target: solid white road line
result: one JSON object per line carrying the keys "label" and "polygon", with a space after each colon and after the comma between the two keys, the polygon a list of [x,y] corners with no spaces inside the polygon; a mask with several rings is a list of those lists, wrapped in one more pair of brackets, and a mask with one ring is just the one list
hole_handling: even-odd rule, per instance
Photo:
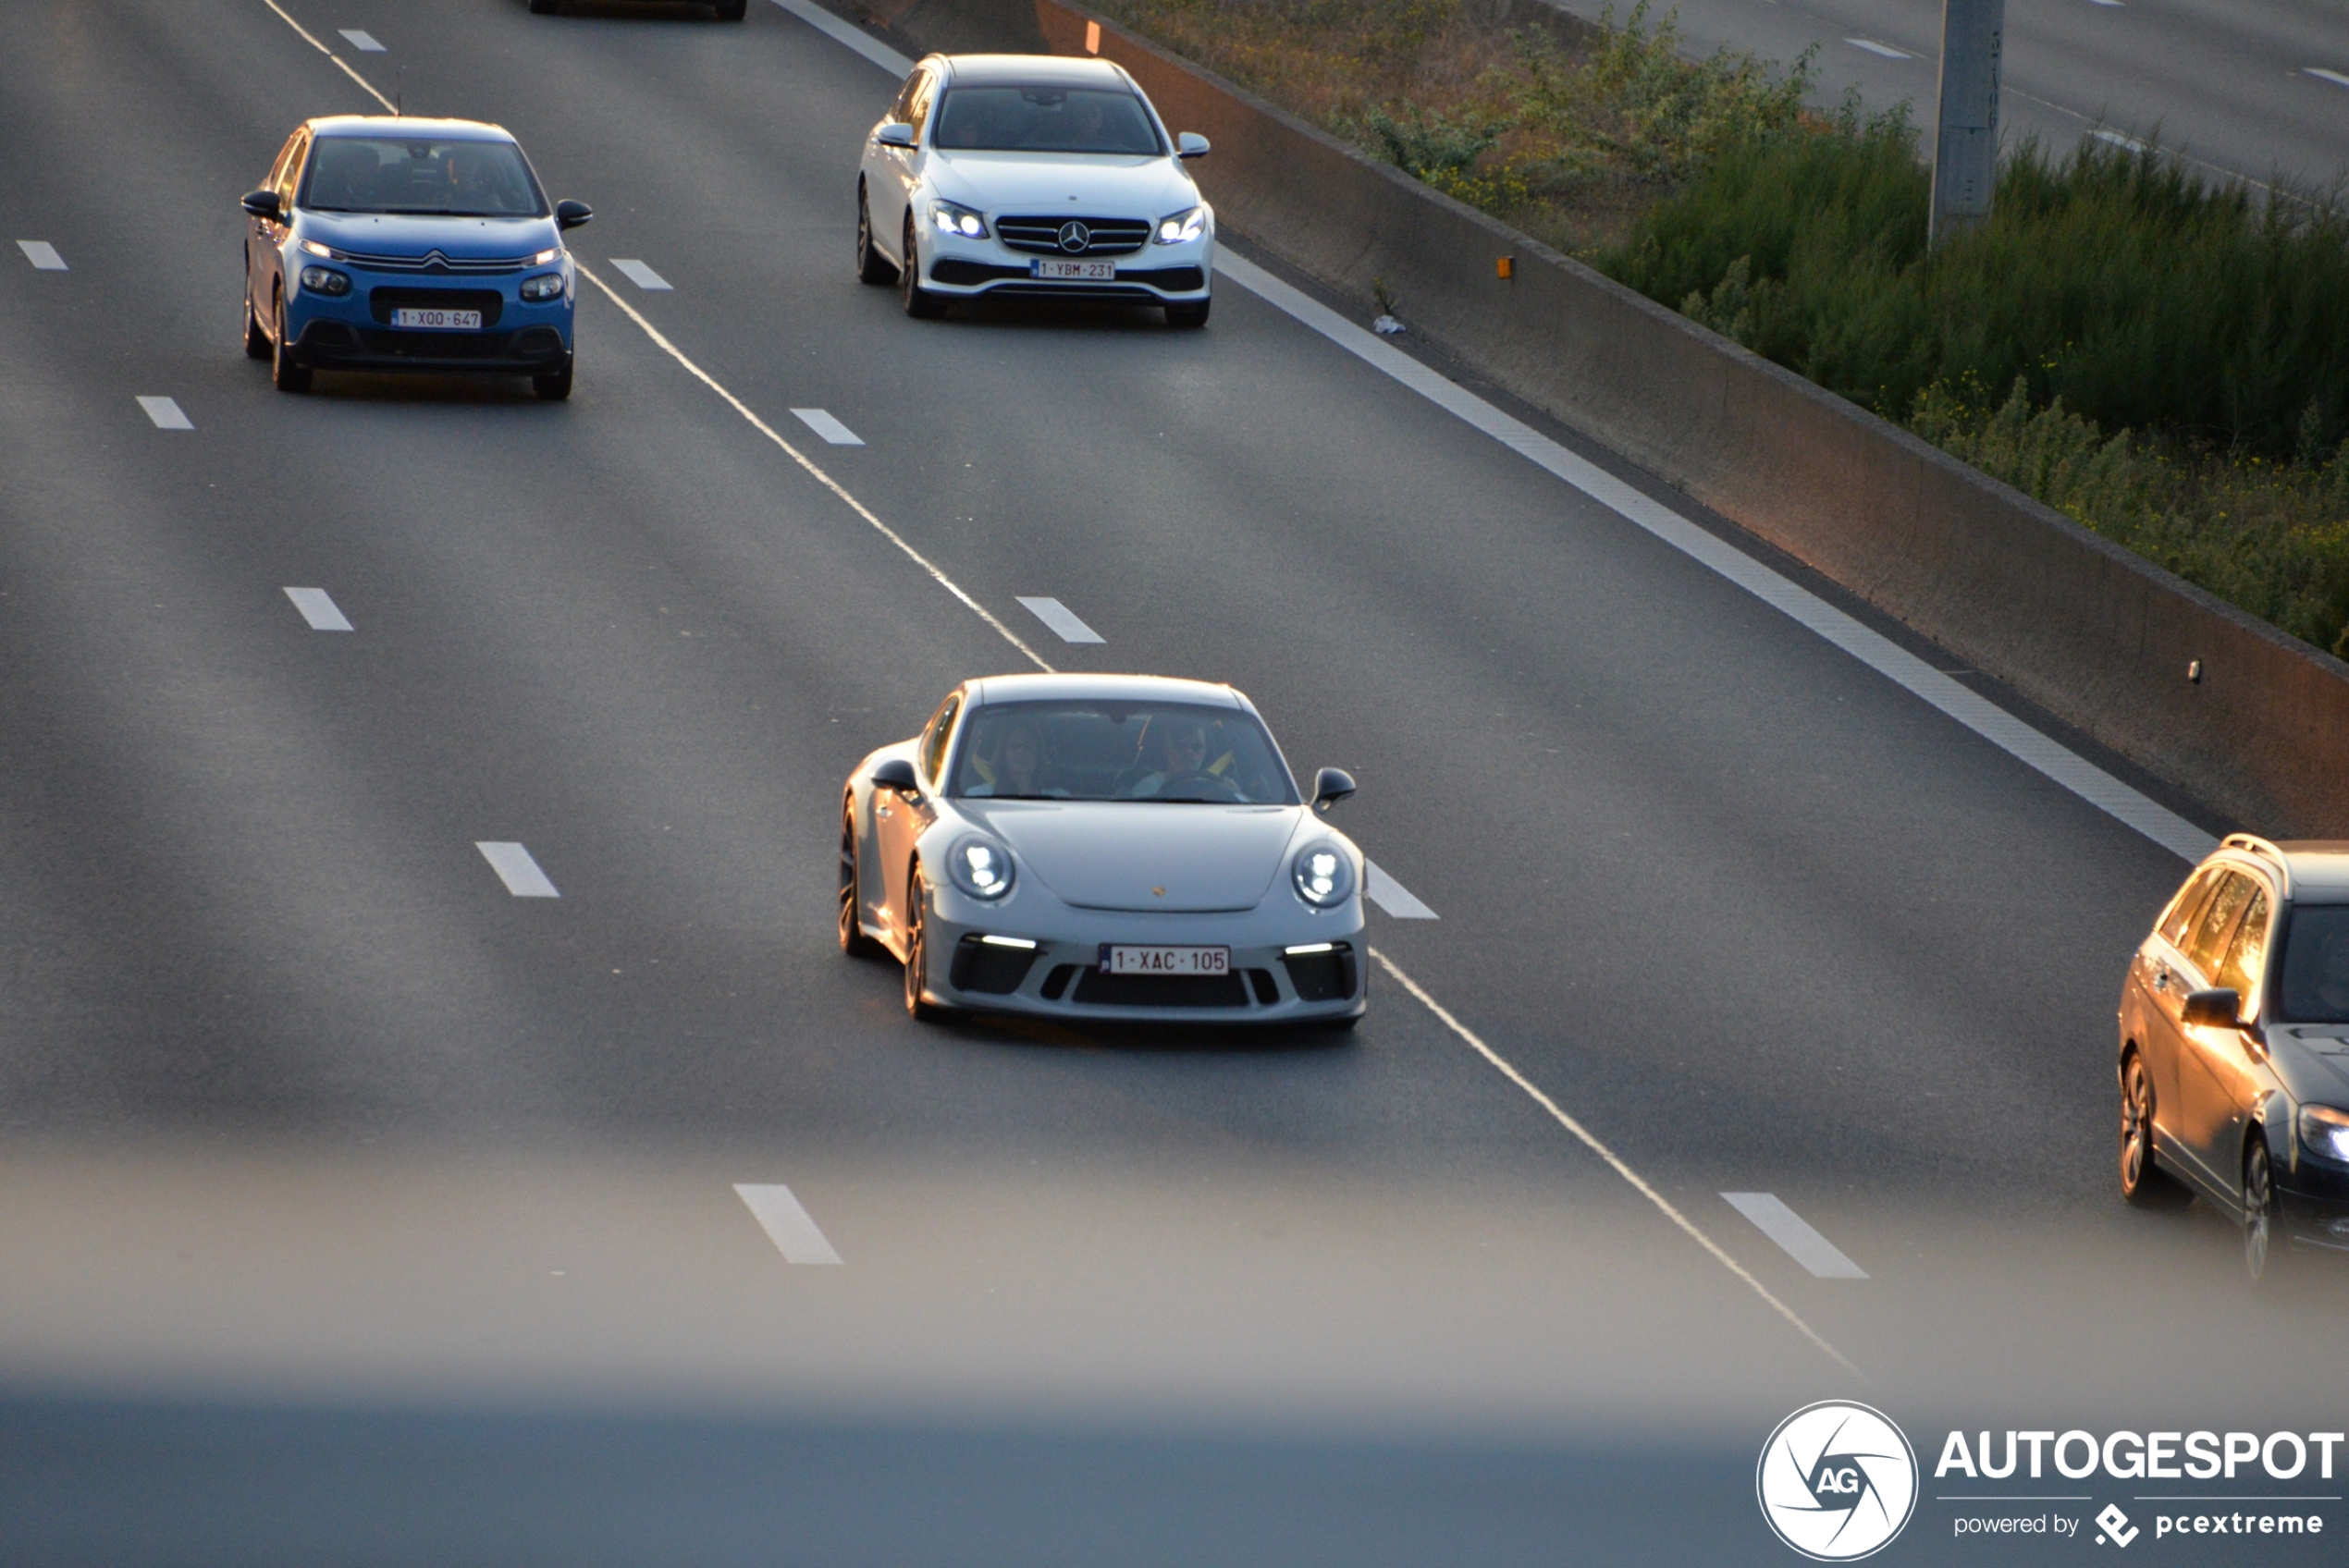
{"label": "solid white road line", "polygon": [[66,263],[51,243],[38,240],[19,240],[16,243],[36,270],[63,271],[68,270]]}
{"label": "solid white road line", "polygon": [[834,495],[1040,669],[1052,673],[1053,668],[940,569],[726,388],[697,365],[593,271],[582,263],[577,270],[689,374],[707,386],[750,424]]}
{"label": "solid white road line", "polygon": [[1104,639],[1055,598],[1021,596],[1016,601],[1066,643],[1074,644],[1104,644]]}
{"label": "solid white road line", "polygon": [[388,112],[399,114],[399,106],[393,100],[383,95],[357,71],[298,22],[274,0],[262,1],[301,37],[324,55]]}
{"label": "solid white road line", "polygon": [[1457,1035],[1524,1092],[1562,1126],[1814,1345],[1849,1372],[1861,1377],[1857,1368],[1707,1234],[1573,1117],[1456,1018],[1379,949],[1370,949],[1371,956],[1399,984]]}
{"label": "solid white road line", "polygon": [[355,630],[325,589],[312,587],[289,587],[282,590],[314,631],[351,632]]}
{"label": "solid white road line", "polygon": [[1876,41],[1855,37],[1844,39],[1848,44],[1885,58],[1900,60],[1912,59],[1918,57],[1907,51]]}
{"label": "solid white road line", "polygon": [[368,53],[386,52],[385,46],[365,31],[351,29],[340,30],[340,35],[350,42],[356,50]]}
{"label": "solid white road line", "polygon": [[1899,646],[1648,496],[1588,461],[1244,259],[1219,248],[1215,270],[1334,342],[1778,610],[2084,800],[2189,862],[2198,862],[2216,847],[2213,838]]}
{"label": "solid white road line", "polygon": [[2349,87],[2349,74],[2322,67],[2305,67],[2306,73],[2343,87]]}
{"label": "solid white road line", "polygon": [[793,408],[790,411],[829,444],[836,446],[865,446],[865,442],[837,418],[823,409]]}
{"label": "solid white road line", "polygon": [[852,50],[902,80],[911,70],[914,62],[811,0],[774,0],[781,8]]}
{"label": "solid white road line", "polygon": [[733,1188],[789,1265],[840,1265],[842,1260],[787,1185],[738,1183]]}
{"label": "solid white road line", "polygon": [[2097,128],[2090,132],[2091,136],[2109,144],[2134,152],[2144,152],[2148,144],[2132,136],[2105,128]]}
{"label": "solid white road line", "polygon": [[139,396],[136,401],[156,428],[164,430],[191,430],[194,428],[188,417],[172,398],[157,396]]}
{"label": "solid white road line", "polygon": [[1434,911],[1412,894],[1375,863],[1367,859],[1364,895],[1392,918],[1434,920],[1440,918]]}
{"label": "solid white road line", "polygon": [[643,289],[649,291],[670,291],[672,288],[660,275],[642,261],[614,258],[611,264]]}
{"label": "solid white road line", "polygon": [[560,894],[523,845],[518,842],[478,841],[475,846],[491,865],[512,896],[519,898],[559,898]]}
{"label": "solid white road line", "polygon": [[1868,1275],[1775,1194],[1765,1193],[1724,1193],[1720,1195],[1815,1277],[1839,1279],[1868,1279]]}

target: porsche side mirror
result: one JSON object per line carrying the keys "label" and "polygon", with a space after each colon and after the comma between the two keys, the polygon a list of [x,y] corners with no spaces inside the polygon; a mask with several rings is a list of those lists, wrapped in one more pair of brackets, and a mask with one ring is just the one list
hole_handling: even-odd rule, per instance
{"label": "porsche side mirror", "polygon": [[910,150],[916,146],[915,131],[911,125],[902,122],[890,122],[881,126],[874,136],[875,142],[882,146]]}
{"label": "porsche side mirror", "polygon": [[1177,134],[1177,158],[1187,160],[1205,156],[1211,151],[1209,139],[1198,133],[1185,132]]}
{"label": "porsche side mirror", "polygon": [[275,219],[280,212],[280,200],[276,190],[261,190],[243,196],[240,203],[244,211],[257,218]]}
{"label": "porsche side mirror", "polygon": [[875,789],[886,789],[907,792],[918,792],[918,782],[912,763],[902,758],[886,760],[875,767],[869,777]]}
{"label": "porsche side mirror", "polygon": [[568,200],[556,203],[555,215],[560,230],[569,230],[584,226],[593,218],[592,209],[584,202]]}
{"label": "porsche side mirror", "polygon": [[2234,1027],[2239,1025],[2241,999],[2237,989],[2221,987],[2199,990],[2188,994],[2183,1004],[2183,1023],[2188,1026]]}
{"label": "porsche side mirror", "polygon": [[1351,776],[1340,769],[1326,767],[1319,771],[1315,778],[1312,809],[1318,813],[1325,813],[1337,802],[1356,792],[1357,786]]}

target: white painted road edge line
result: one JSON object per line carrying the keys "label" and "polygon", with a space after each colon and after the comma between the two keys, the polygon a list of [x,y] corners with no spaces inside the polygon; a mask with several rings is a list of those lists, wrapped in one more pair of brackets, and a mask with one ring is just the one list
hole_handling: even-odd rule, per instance
{"label": "white painted road edge line", "polygon": [[2316,67],[2304,67],[2306,73],[2343,87],[2349,87],[2349,75],[2328,68]]}
{"label": "white painted road edge line", "polygon": [[263,0],[264,4],[282,19],[301,37],[324,55],[388,112],[398,114],[399,106],[394,101],[383,95],[357,71],[338,56],[326,44],[308,31],[274,0]]}
{"label": "white painted road edge line", "polygon": [[338,31],[357,50],[363,53],[386,52],[386,47],[370,34],[363,30],[344,29]]}
{"label": "white painted road edge line", "polygon": [[841,1266],[842,1258],[787,1185],[738,1183],[732,1187],[787,1262],[793,1265]]}
{"label": "white painted road edge line", "polygon": [[837,418],[825,410],[818,408],[793,408],[789,410],[829,444],[835,446],[865,446],[865,442]]}
{"label": "white painted road edge line", "polygon": [[811,0],[774,0],[779,6],[901,80],[911,72],[914,62]]}
{"label": "white painted road edge line", "polygon": [[1364,896],[1378,906],[1391,918],[1401,919],[1435,920],[1440,918],[1434,911],[1407,889],[1388,873],[1366,857]]}
{"label": "white painted road edge line", "polygon": [[2090,135],[2097,140],[2131,152],[2145,152],[2148,144],[2137,138],[2106,128],[2098,128],[2091,130]]}
{"label": "white painted road edge line", "polygon": [[613,258],[611,264],[638,286],[640,289],[650,291],[671,291],[671,287],[658,273],[640,260]]}
{"label": "white painted road edge line", "polygon": [[138,396],[136,401],[156,428],[163,430],[193,430],[193,424],[172,398],[158,396]]}
{"label": "white painted road edge line", "polygon": [[1561,1125],[1815,1346],[1854,1377],[1865,1376],[1709,1236],[1573,1117],[1457,1020],[1384,953],[1373,948],[1370,955],[1398,983],[1457,1035],[1524,1092]]}
{"label": "white painted road edge line", "polygon": [[933,579],[1044,672],[1055,672],[1054,668],[1039,656],[1005,624],[981,606],[947,575],[732,393],[692,361],[593,271],[581,263],[577,270],[679,364],[729,404],[737,413],[922,569]]}
{"label": "white painted road edge line", "polygon": [[318,587],[288,587],[282,590],[314,631],[351,632],[355,629],[326,591]]}
{"label": "white painted road edge line", "polygon": [[1844,40],[1848,44],[1885,58],[1899,60],[1909,60],[1918,57],[1907,51],[1872,40],[1851,37]]}
{"label": "white painted road edge line", "polygon": [[475,847],[488,862],[512,896],[519,898],[560,898],[559,892],[522,843],[509,841],[477,841]]}
{"label": "white painted road edge line", "polygon": [[1020,596],[1016,601],[1066,643],[1074,644],[1104,644],[1104,639],[1058,600],[1052,597]]}
{"label": "white painted road edge line", "polygon": [[1346,349],[1778,610],[2072,793],[2189,862],[2199,862],[2217,846],[2213,838],[1962,684],[1676,512],[1523,423],[1244,259],[1218,249],[1215,270]]}
{"label": "white painted road edge line", "polygon": [[1816,1278],[1865,1280],[1870,1276],[1775,1194],[1765,1193],[1724,1193],[1719,1194]]}
{"label": "white painted road edge line", "polygon": [[68,271],[67,264],[54,246],[47,241],[20,239],[16,243],[35,269],[49,271]]}

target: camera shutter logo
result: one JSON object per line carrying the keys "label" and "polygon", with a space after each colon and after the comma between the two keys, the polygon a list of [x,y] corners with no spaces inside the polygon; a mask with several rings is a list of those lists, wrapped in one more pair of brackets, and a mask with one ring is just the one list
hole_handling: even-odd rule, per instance
{"label": "camera shutter logo", "polygon": [[1847,1562],[1869,1556],[1897,1537],[1912,1515],[1918,1493],[1918,1471],[1913,1451],[1901,1430],[1883,1414],[1864,1405],[1831,1401],[1808,1405],[1784,1420],[1765,1443],[1756,1476],[1757,1495],[1765,1520],[1786,1546],[1816,1562]]}

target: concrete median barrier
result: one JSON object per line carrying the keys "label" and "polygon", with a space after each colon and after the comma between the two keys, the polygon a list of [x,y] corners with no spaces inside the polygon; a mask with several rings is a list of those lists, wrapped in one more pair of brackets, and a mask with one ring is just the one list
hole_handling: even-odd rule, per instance
{"label": "concrete median barrier", "polygon": [[1206,133],[1215,151],[1194,167],[1222,227],[1367,308],[1382,288],[1414,334],[1810,566],[2225,816],[2275,836],[2349,836],[2349,668],[2159,569],[1886,422],[1197,67],[1061,0],[875,0],[860,12],[919,48],[1086,51],[1089,38],[1142,82],[1173,129]]}

